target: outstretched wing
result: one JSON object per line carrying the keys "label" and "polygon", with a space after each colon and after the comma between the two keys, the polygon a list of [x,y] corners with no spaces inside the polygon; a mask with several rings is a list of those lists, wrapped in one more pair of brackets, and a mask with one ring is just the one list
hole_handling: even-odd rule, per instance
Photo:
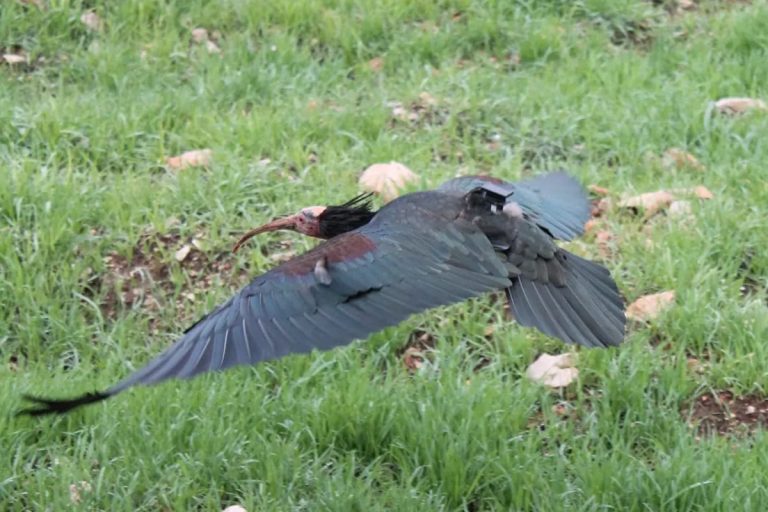
{"label": "outstretched wing", "polygon": [[[568,343],[574,343],[589,347],[605,347],[618,345],[623,341],[626,321],[623,300],[607,268],[559,248],[552,259],[547,260],[539,259],[535,273],[531,276],[522,275],[513,280],[513,284],[506,291],[511,311],[517,322],[525,326],[534,327],[551,336],[556,337]],[[565,281],[560,285],[552,276],[560,269]]]}
{"label": "outstretched wing", "polygon": [[479,226],[487,235],[498,252],[505,260],[513,283],[506,291],[512,313],[520,324],[536,328],[549,335],[554,336],[568,343],[574,343],[590,347],[605,347],[619,344],[623,340],[626,321],[623,302],[616,285],[607,269],[597,263],[586,260],[557,247],[553,239],[529,220],[501,214],[481,219]]}
{"label": "outstretched wing", "polygon": [[505,188],[512,194],[507,201],[517,203],[526,216],[557,239],[570,240],[582,234],[584,230],[584,225],[590,217],[590,204],[587,196],[580,184],[565,172],[554,172],[512,184],[490,176],[468,176],[452,179],[442,184],[439,190],[449,193],[463,194],[489,183]]}
{"label": "outstretched wing", "polygon": [[137,384],[150,385],[172,378],[190,378],[202,373],[278,358],[289,354],[330,349],[396,324],[410,315],[436,306],[454,303],[490,290],[502,289],[511,285],[504,265],[500,262],[488,240],[477,227],[457,217],[461,201],[436,193],[433,198],[448,198],[457,212],[454,216],[424,208],[409,196],[389,204],[366,226],[336,237],[256,278],[231,299],[188,329],[179,340],[146,366],[104,392],[87,395],[70,400],[52,400],[29,398],[42,406],[26,413],[37,414],[66,411],[74,407],[106,398]]}

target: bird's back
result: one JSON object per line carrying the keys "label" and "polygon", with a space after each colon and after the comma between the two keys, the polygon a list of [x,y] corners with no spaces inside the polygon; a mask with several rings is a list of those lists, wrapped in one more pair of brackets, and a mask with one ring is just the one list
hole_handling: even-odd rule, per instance
{"label": "bird's back", "polygon": [[590,216],[590,203],[582,186],[572,177],[564,172],[553,172],[518,182],[507,182],[491,176],[464,176],[447,181],[438,188],[440,192],[457,196],[462,196],[474,189],[490,185],[496,190],[503,191],[508,197],[508,201],[518,205],[523,213],[555,238],[563,240],[570,240],[582,234],[584,230],[584,225]]}

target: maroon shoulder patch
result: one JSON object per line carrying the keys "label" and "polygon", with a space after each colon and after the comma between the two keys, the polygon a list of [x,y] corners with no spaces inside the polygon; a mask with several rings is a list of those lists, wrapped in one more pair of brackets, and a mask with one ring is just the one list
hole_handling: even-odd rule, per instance
{"label": "maroon shoulder patch", "polygon": [[314,271],[317,262],[324,259],[329,265],[339,262],[353,260],[373,251],[377,246],[374,241],[359,233],[349,233],[334,238],[309,251],[286,262],[275,270],[287,275],[294,276],[306,275]]}

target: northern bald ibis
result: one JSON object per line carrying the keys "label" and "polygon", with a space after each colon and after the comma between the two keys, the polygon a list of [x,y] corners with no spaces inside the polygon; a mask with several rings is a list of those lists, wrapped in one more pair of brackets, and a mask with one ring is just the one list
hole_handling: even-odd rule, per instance
{"label": "northern bald ibis", "polygon": [[144,367],[108,389],[70,399],[51,399],[27,396],[36,406],[21,413],[35,415],[66,412],[76,407],[111,397],[133,386],[155,384],[171,378],[190,378],[199,374],[342,345],[398,323],[415,313],[497,290],[504,290],[517,323],[536,328],[563,341],[590,347],[618,346],[625,334],[624,303],[607,268],[559,248],[554,240],[569,240],[581,234],[590,214],[590,205],[582,187],[566,173],[556,172],[513,184],[490,177],[475,176],[452,179],[435,190],[406,194],[374,212],[366,195],[337,206],[305,208],[293,215],[279,218],[246,234],[235,246],[235,250],[254,234],[286,228],[327,241],[255,278],[230,299],[186,330],[180,339]]}

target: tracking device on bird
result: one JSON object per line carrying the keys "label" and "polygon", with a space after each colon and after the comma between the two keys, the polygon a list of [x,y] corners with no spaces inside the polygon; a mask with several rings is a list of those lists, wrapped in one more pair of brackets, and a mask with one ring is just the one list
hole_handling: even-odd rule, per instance
{"label": "tracking device on bird", "polygon": [[491,212],[498,213],[505,206],[508,198],[515,193],[508,187],[489,182],[484,184],[480,187],[475,188],[469,195],[470,201],[475,204],[479,204],[490,205]]}

